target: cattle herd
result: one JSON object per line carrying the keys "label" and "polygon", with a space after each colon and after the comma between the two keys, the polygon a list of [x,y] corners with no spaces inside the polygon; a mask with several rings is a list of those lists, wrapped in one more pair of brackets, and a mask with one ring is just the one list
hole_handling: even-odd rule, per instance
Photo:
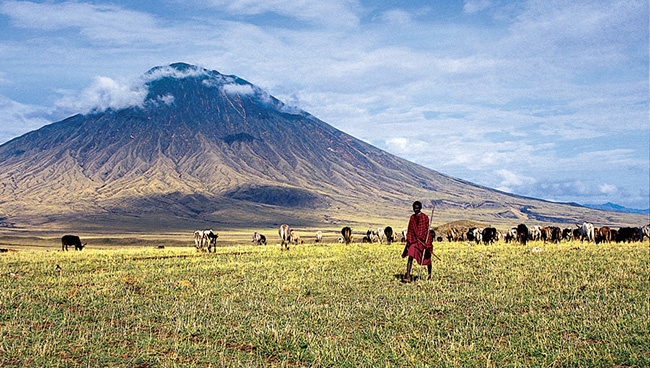
{"label": "cattle herd", "polygon": [[[596,227],[591,223],[585,222],[581,225],[577,225],[563,229],[555,226],[530,226],[522,224],[502,232],[493,227],[480,228],[476,227],[449,227],[444,234],[448,242],[463,242],[489,245],[499,241],[507,243],[518,242],[525,245],[529,241],[542,241],[546,243],[557,243],[576,240],[599,243],[620,243],[641,242],[646,238],[650,238],[650,225],[639,227],[622,227],[615,229],[606,226]],[[402,229],[399,235],[389,226],[384,228],[368,229],[361,239],[361,243],[371,243],[390,244],[394,242],[406,242],[407,228]],[[209,229],[194,231],[194,242],[197,251],[216,252],[216,245],[219,234]],[[302,244],[303,240],[300,235],[287,224],[279,225],[278,234],[283,248],[288,250],[290,244]],[[62,246],[62,251],[67,251],[69,246],[74,246],[76,250],[82,250],[87,243],[81,243],[80,237],[74,235],[65,235],[61,238]],[[349,244],[355,241],[350,226],[341,228],[341,236],[337,239],[339,243]],[[253,233],[252,242],[257,245],[267,245],[267,238],[257,231]],[[323,243],[323,231],[316,231],[314,243]],[[437,238],[435,230],[430,230],[433,240],[439,242],[443,241],[442,233]]]}
{"label": "cattle herd", "polygon": [[596,227],[591,223],[585,222],[581,225],[575,225],[575,227],[562,228],[554,226],[535,226],[529,227],[524,224],[521,224],[502,233],[492,227],[488,227],[483,229],[473,227],[466,231],[462,231],[455,228],[451,228],[447,230],[447,237],[448,241],[464,241],[480,243],[487,245],[496,241],[527,243],[527,241],[542,241],[545,243],[559,243],[562,241],[571,241],[576,240],[594,242],[598,244],[602,243],[641,242],[646,237],[650,238],[650,226],[638,227],[622,227],[618,229],[613,229],[606,226]]}
{"label": "cattle herd", "polygon": [[[506,243],[515,242],[525,244],[529,241],[540,241],[557,244],[563,241],[571,241],[575,240],[599,243],[641,242],[646,238],[650,238],[650,224],[643,227],[623,227],[616,229],[604,226],[598,228],[588,222],[563,229],[555,226],[533,226],[529,228],[526,224],[522,224],[502,232],[493,227],[478,228],[474,227],[465,228],[451,227],[444,233],[448,242],[464,242],[488,245],[501,241]],[[402,229],[400,236],[389,226],[384,228],[368,229],[361,239],[361,243],[371,243],[390,244],[394,242],[406,242],[407,228]],[[290,244],[301,244],[302,240],[299,235],[286,224],[281,224],[278,233],[281,239],[281,245],[287,250]],[[338,239],[339,243],[351,244],[354,240],[351,227],[347,226],[341,229],[341,235]],[[436,230],[429,231],[435,241],[443,242],[442,234],[436,237]],[[322,243],[322,231],[316,231],[315,243]],[[256,232],[253,236],[254,243],[260,235],[266,239],[263,235]]]}

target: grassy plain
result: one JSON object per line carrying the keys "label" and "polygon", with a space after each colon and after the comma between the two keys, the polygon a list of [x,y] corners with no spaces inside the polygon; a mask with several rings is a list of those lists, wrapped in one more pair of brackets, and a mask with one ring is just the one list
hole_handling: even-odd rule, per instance
{"label": "grassy plain", "polygon": [[[459,243],[435,243],[436,253],[443,261],[434,263],[432,279],[402,285],[397,277],[404,272],[405,262],[399,255],[404,245],[336,244],[304,244],[283,252],[277,245],[255,246],[245,243],[219,248],[215,254],[198,253],[190,247],[86,249],[82,252],[46,252],[38,248],[0,255],[0,367],[210,367],[233,366],[396,367],[413,366],[480,367],[650,367],[649,270],[648,243],[600,245],[580,243],[476,246]],[[534,246],[542,248],[542,253],[530,253]]]}

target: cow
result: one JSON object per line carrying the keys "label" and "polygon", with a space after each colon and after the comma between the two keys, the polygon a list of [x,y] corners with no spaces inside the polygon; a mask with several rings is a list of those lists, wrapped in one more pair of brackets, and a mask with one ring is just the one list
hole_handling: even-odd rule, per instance
{"label": "cow", "polygon": [[610,228],[606,226],[601,226],[596,232],[596,243],[611,243],[612,238],[611,237],[611,230]]}
{"label": "cow", "polygon": [[203,248],[204,236],[204,231],[202,230],[196,230],[194,233],[193,240],[194,238],[195,247],[197,251],[201,250]]}
{"label": "cow", "polygon": [[297,232],[293,231],[291,231],[290,234],[290,238],[292,243],[297,244],[303,244],[303,242],[300,236]]}
{"label": "cow", "polygon": [[487,228],[483,229],[482,237],[484,245],[493,244],[497,239],[497,232],[496,228],[492,227],[485,227]]}
{"label": "cow", "polygon": [[642,233],[641,237],[641,241],[643,241],[647,236],[650,240],[650,224],[648,225],[646,225],[641,228],[641,233]]}
{"label": "cow", "polygon": [[452,241],[458,241],[458,230],[452,227],[451,226],[448,230],[447,228],[447,242],[448,240],[451,244]]}
{"label": "cow", "polygon": [[572,236],[574,240],[577,240],[581,238],[581,232],[579,228],[577,229],[573,229],[573,236]]}
{"label": "cow", "polygon": [[289,244],[291,240],[291,235],[292,231],[288,224],[281,224],[278,229],[278,233],[281,239],[281,246],[284,246],[284,249],[289,249]]}
{"label": "cow", "polygon": [[401,236],[400,242],[404,243],[406,242],[408,229],[407,228],[403,228],[401,232],[402,234],[402,238]]}
{"label": "cow", "polygon": [[529,236],[530,240],[537,241],[543,239],[543,228],[539,226],[534,226],[530,229]]}
{"label": "cow", "polygon": [[203,235],[204,233],[204,244],[207,244],[207,251],[210,252],[216,252],[216,242],[219,235],[218,233],[214,233],[212,229],[207,229],[209,230],[204,230]]}
{"label": "cow", "polygon": [[576,224],[576,225],[580,231],[580,235],[581,241],[588,240],[586,241],[593,242],[595,239],[595,228],[593,224],[588,222],[584,222],[581,226]]}
{"label": "cow", "polygon": [[634,242],[643,240],[639,235],[641,233],[641,229],[637,227],[622,227],[618,229],[617,242],[628,242],[626,243]]}
{"label": "cow", "polygon": [[370,229],[368,229],[366,233],[366,234],[362,240],[363,243],[369,243],[380,242],[379,237],[377,231]]}
{"label": "cow", "polygon": [[618,230],[614,229],[610,229],[611,240],[615,242],[618,242]]}
{"label": "cow", "polygon": [[532,234],[536,229],[538,227],[533,227],[529,236],[531,240],[540,240],[541,239],[545,244],[547,241],[551,241],[551,228],[547,226],[545,226],[540,228],[540,238],[536,239],[534,239],[533,235]]}
{"label": "cow", "polygon": [[481,242],[482,238],[482,229],[479,229],[475,227],[471,227],[467,232],[467,240],[471,242],[471,241],[475,241],[477,245]]}
{"label": "cow", "polygon": [[388,226],[384,228],[384,233],[386,238],[387,244],[391,244],[393,240],[393,231],[392,227]]}
{"label": "cow", "polygon": [[73,235],[65,235],[61,237],[62,247],[62,251],[68,251],[68,246],[74,245],[75,249],[80,251],[88,244],[86,243],[82,244],[80,239],[79,236]]}
{"label": "cow", "polygon": [[322,231],[317,231],[316,234],[315,243],[321,243],[322,241]]}
{"label": "cow", "polygon": [[527,226],[524,224],[519,224],[517,227],[517,238],[520,243],[524,245],[526,245],[528,238],[529,234]]}
{"label": "cow", "polygon": [[552,226],[554,227],[550,227],[550,232],[551,236],[550,237],[550,241],[555,244],[559,244],[562,237],[562,229],[558,227]]}
{"label": "cow", "polygon": [[252,237],[252,242],[256,244],[257,245],[266,245],[267,243],[266,238],[264,235],[257,232],[254,232],[254,233]]}
{"label": "cow", "polygon": [[504,238],[504,241],[507,243],[514,241],[518,238],[517,235],[517,228],[512,228],[508,230]]}
{"label": "cow", "polygon": [[341,233],[343,237],[344,241],[346,245],[350,244],[353,240],[352,234],[352,230],[351,228],[346,226],[342,228]]}
{"label": "cow", "polygon": [[377,228],[376,235],[380,244],[383,244],[383,242],[385,238],[385,229],[380,227],[381,228]]}
{"label": "cow", "polygon": [[569,240],[570,242],[573,238],[573,229],[569,228],[565,228],[562,232],[562,239],[568,242]]}

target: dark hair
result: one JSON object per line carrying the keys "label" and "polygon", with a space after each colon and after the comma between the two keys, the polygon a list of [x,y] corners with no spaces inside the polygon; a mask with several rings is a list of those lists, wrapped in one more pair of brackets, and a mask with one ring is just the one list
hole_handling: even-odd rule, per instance
{"label": "dark hair", "polygon": [[422,203],[419,201],[415,201],[413,204],[413,206],[417,206],[415,205],[419,206],[420,210],[422,207]]}

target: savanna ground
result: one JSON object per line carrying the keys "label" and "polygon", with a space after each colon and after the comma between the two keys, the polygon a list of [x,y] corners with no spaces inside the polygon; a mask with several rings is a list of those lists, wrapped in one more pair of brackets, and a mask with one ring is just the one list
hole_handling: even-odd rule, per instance
{"label": "savanna ground", "polygon": [[[650,367],[649,291],[649,243],[600,245],[581,243],[475,246],[458,243],[435,243],[435,252],[443,261],[434,261],[432,279],[402,285],[397,277],[405,271],[405,260],[400,257],[403,245],[352,244],[297,245],[283,252],[278,245],[252,246],[249,241],[218,248],[215,254],[198,253],[191,247],[139,247],[88,248],[81,252],[44,251],[38,247],[0,255],[0,367],[106,367],[337,366],[359,367],[408,366],[491,367]],[[534,246],[542,248],[542,253],[530,253]]]}

